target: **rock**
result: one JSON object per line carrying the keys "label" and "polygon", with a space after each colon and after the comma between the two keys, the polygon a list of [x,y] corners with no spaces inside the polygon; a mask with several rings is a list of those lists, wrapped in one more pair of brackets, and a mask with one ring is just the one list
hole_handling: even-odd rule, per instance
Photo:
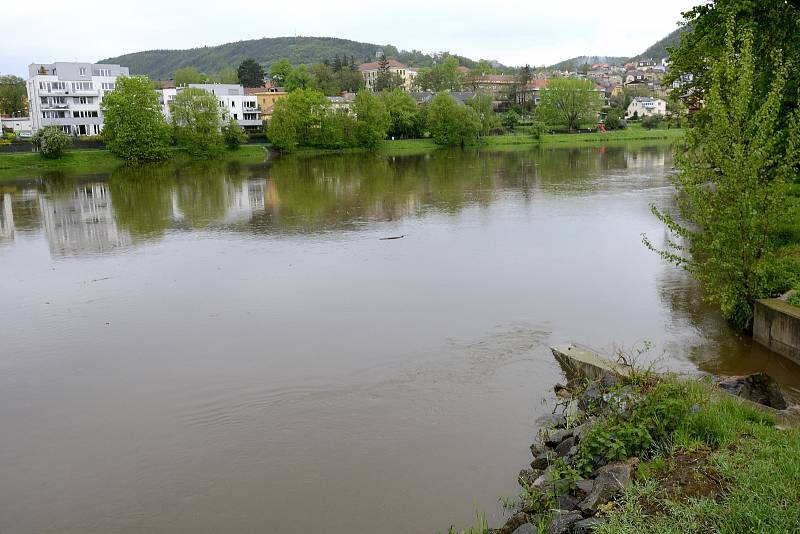
{"label": "rock", "polygon": [[599,406],[603,403],[603,395],[600,387],[597,382],[590,382],[584,391],[581,395],[578,402],[580,409],[587,410],[592,407]]}
{"label": "rock", "polygon": [[577,498],[573,496],[568,494],[560,495],[556,498],[556,506],[559,510],[570,511],[576,509],[579,502]]}
{"label": "rock", "polygon": [[767,374],[761,372],[745,376],[735,376],[722,379],[717,379],[718,386],[732,395],[738,396],[753,402],[777,409],[782,410],[787,408],[787,404],[775,380]]}
{"label": "rock", "polygon": [[580,348],[574,345],[552,346],[551,351],[569,380],[573,380],[581,378],[589,380],[600,380],[610,384],[615,383],[621,378],[628,377],[633,370],[630,366],[612,361],[590,350]]}
{"label": "rock", "polygon": [[530,485],[530,489],[543,490],[547,484],[552,471],[552,467],[548,466],[536,480]]}
{"label": "rock", "polygon": [[562,429],[558,430],[545,430],[541,432],[545,445],[549,446],[554,447],[572,435],[573,429]]}
{"label": "rock", "polygon": [[631,473],[633,466],[639,461],[635,457],[625,462],[619,462],[607,465],[600,468],[596,471],[597,474],[591,489],[584,500],[580,502],[578,506],[585,514],[592,515],[597,512],[598,507],[609,502],[619,493],[626,489],[631,483]]}
{"label": "rock", "polygon": [[538,527],[530,523],[525,523],[517,528],[517,529],[513,531],[513,534],[538,534]]}
{"label": "rock", "polygon": [[577,480],[576,485],[577,489],[587,494],[591,492],[595,480],[587,479]]}
{"label": "rock", "polygon": [[596,423],[597,418],[592,418],[579,425],[573,428],[573,435],[576,439],[577,442],[580,442],[592,429]]}
{"label": "rock", "polygon": [[505,524],[500,530],[501,534],[513,534],[518,527],[528,522],[528,515],[522,512],[519,512],[508,519]]}
{"label": "rock", "polygon": [[569,460],[573,458],[578,452],[578,447],[576,446],[572,446],[563,457],[565,460]]}
{"label": "rock", "polygon": [[562,399],[566,399],[571,398],[572,392],[565,386],[561,384],[556,384],[554,387],[554,391],[557,397]]}
{"label": "rock", "polygon": [[555,453],[551,451],[548,451],[538,456],[532,461],[530,465],[532,469],[540,470],[548,468],[555,459],[557,457]]}
{"label": "rock", "polygon": [[591,517],[577,522],[573,525],[573,534],[588,534],[595,531],[594,530],[598,527],[605,524],[605,522],[603,519],[595,517]]}
{"label": "rock", "polygon": [[542,470],[524,469],[519,472],[518,478],[518,482],[520,486],[524,488],[531,487],[536,480],[543,472]]}
{"label": "rock", "polygon": [[566,424],[566,419],[563,414],[548,414],[538,418],[536,421],[537,426],[541,428],[563,428]]}
{"label": "rock", "polygon": [[579,521],[583,519],[581,513],[574,511],[567,512],[561,511],[556,511],[553,515],[546,534],[564,534],[569,533],[572,526]]}
{"label": "rock", "polygon": [[574,437],[570,436],[564,440],[556,446],[555,451],[557,455],[561,457],[565,457],[573,446],[575,445],[575,441]]}
{"label": "rock", "polygon": [[546,446],[542,442],[532,443],[530,447],[531,452],[534,457],[540,456],[548,450]]}

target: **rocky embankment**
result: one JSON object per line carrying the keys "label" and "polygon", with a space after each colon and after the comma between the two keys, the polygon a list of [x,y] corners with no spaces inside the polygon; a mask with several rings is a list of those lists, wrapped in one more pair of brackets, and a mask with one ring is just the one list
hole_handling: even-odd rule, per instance
{"label": "rocky embankment", "polygon": [[[523,491],[515,498],[504,502],[512,514],[502,528],[490,530],[493,534],[580,534],[593,532],[606,522],[605,513],[614,506],[614,501],[634,482],[639,456],[646,456],[658,446],[667,442],[671,433],[689,417],[700,410],[700,406],[688,404],[681,396],[679,387],[651,373],[638,373],[631,367],[608,360],[573,345],[552,349],[569,380],[567,385],[555,385],[557,406],[531,449],[533,459],[529,467],[519,473],[518,481]],[[714,380],[713,388],[747,399],[742,401],[779,414],[786,404],[776,384],[766,375],[757,375]]]}

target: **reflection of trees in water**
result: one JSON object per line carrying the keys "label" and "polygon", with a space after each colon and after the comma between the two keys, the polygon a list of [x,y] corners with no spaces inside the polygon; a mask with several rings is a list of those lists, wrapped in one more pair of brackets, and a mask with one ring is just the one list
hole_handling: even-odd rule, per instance
{"label": "reflection of trees in water", "polygon": [[172,200],[173,178],[171,167],[164,165],[147,165],[138,167],[123,166],[113,173],[110,182],[110,187],[115,217],[118,225],[128,231],[133,238],[150,238],[162,236],[169,227],[172,219]]}

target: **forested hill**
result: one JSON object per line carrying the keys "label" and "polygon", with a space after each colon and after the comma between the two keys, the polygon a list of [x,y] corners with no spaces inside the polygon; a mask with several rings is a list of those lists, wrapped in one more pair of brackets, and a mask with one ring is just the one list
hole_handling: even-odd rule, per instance
{"label": "forested hill", "polygon": [[[415,66],[428,66],[432,64],[433,57],[418,51],[407,52],[398,50],[393,45],[380,45],[328,37],[278,37],[242,41],[215,46],[181,50],[156,50],[133,53],[102,60],[99,62],[119,64],[129,67],[132,74],[143,74],[155,79],[170,79],[175,70],[184,67],[193,67],[203,72],[214,73],[228,67],[236,68],[243,59],[252,58],[267,67],[281,59],[288,59],[293,65],[317,63],[338,56],[353,57],[357,63],[375,60],[376,52],[382,50],[386,55]],[[459,57],[460,64],[473,67],[474,62],[467,58]]]}
{"label": "forested hill", "polygon": [[607,63],[613,65],[623,65],[628,62],[643,59],[654,59],[659,60],[668,56],[666,48],[673,48],[679,46],[681,36],[684,32],[688,31],[688,27],[681,27],[657,42],[639,55],[624,57],[598,56],[581,56],[574,58],[552,65],[552,68],[556,68],[560,70],[574,70],[586,63],[590,65],[598,63]]}

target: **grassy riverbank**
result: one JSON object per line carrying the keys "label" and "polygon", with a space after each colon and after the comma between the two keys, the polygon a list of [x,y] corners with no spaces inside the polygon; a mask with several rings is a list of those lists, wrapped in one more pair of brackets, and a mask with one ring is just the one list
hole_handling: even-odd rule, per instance
{"label": "grassy riverbank", "polygon": [[[126,163],[104,149],[88,150],[68,150],[62,158],[54,160],[45,159],[36,153],[22,153],[0,154],[0,181],[5,181],[28,178],[53,173],[62,173],[68,175],[106,174]],[[225,152],[220,158],[227,161],[239,161],[245,163],[257,163],[265,161],[265,145],[244,145],[239,150]],[[176,149],[170,161],[177,164],[187,163],[195,159]]]}
{"label": "grassy riverbank", "polygon": [[[80,175],[108,173],[125,163],[105,150],[70,150],[59,160],[48,160],[35,153],[0,154],[0,181],[33,177],[52,172],[58,172],[70,175]],[[492,148],[537,146],[555,146],[564,147],[595,146],[632,141],[653,142],[671,141],[683,136],[683,130],[645,130],[638,126],[624,130],[605,133],[579,134],[559,134],[545,135],[538,141],[529,135],[519,134],[485,137],[478,146]],[[386,155],[399,155],[422,154],[441,148],[430,139],[388,140],[381,146],[380,153]],[[225,153],[221,159],[248,163],[256,163],[265,161],[265,149],[269,145],[244,145],[239,150]],[[295,153],[303,156],[327,154],[364,153],[364,149],[356,148],[339,150],[328,149],[301,148]],[[179,165],[194,159],[175,149],[172,161]]]}

